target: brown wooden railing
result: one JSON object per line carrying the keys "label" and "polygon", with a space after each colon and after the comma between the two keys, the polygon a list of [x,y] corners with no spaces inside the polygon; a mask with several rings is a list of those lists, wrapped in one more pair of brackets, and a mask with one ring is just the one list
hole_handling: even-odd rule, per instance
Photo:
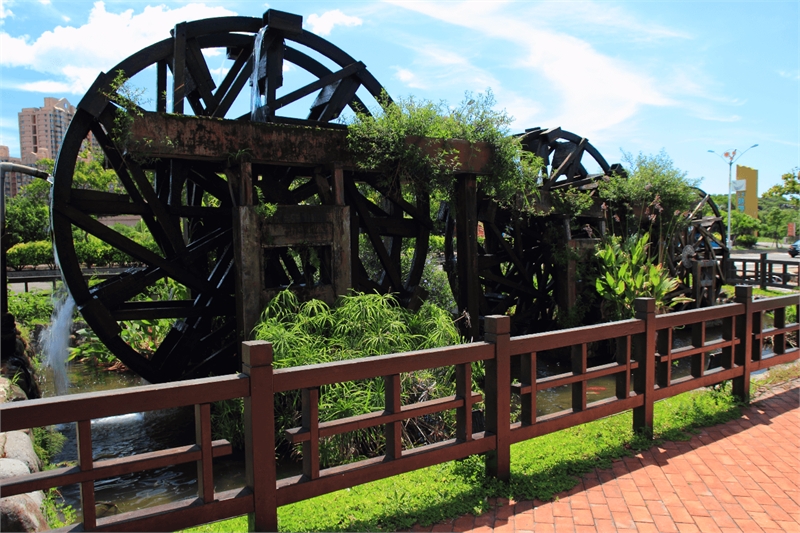
{"label": "brown wooden railing", "polygon": [[[631,409],[634,429],[653,433],[653,402],[696,388],[733,379],[735,393],[747,400],[751,372],[800,358],[796,342],[800,324],[786,324],[786,308],[800,306],[800,295],[753,301],[751,287],[739,286],[734,304],[657,316],[653,300],[636,300],[636,319],[562,331],[510,338],[508,316],[486,317],[486,341],[451,347],[284,369],[272,370],[272,345],[257,341],[243,343],[243,369],[240,375],[7,404],[0,407],[0,431],[77,421],[79,466],[0,480],[3,496],[80,482],[84,523],[73,528],[89,530],[173,530],[248,513],[250,531],[277,531],[277,507],[356,485],[475,454],[486,454],[487,473],[504,480],[510,477],[510,444]],[[197,444],[98,462],[92,459],[90,424],[94,418],[194,404]],[[184,462],[198,463],[198,498],[105,518],[95,518],[93,482],[102,478]],[[210,441],[210,403],[237,397],[244,397],[246,488],[214,493],[212,459],[231,451],[226,441]],[[383,411],[321,423],[318,410],[320,389],[331,384],[377,378],[385,380],[385,407]],[[302,400],[302,425],[287,432],[288,441],[302,445],[302,474],[286,479],[276,479],[274,395],[299,389]],[[319,447],[321,438],[374,426],[384,426],[386,455],[331,468],[319,468]],[[454,366],[457,384],[455,396],[401,405],[400,380],[405,372]],[[400,436],[403,420],[448,410],[456,410],[455,438],[409,449],[403,448]],[[537,417],[536,392],[567,385],[573,390],[571,409]],[[537,353],[567,349],[572,361],[572,371],[558,376],[536,378]],[[589,403],[588,381],[610,375],[617,377],[614,397]],[[615,345],[616,362],[589,367],[589,346],[600,341]],[[484,395],[472,392],[472,362],[485,363]],[[471,406],[482,400],[485,406],[485,431],[473,431]],[[672,361],[691,358],[691,375],[673,380]],[[672,337],[676,327],[691,330],[691,345],[674,349]],[[706,328],[722,323],[722,340],[707,341]],[[520,419],[512,422],[511,394],[520,395]],[[721,358],[721,366],[709,371],[705,362],[711,355]],[[773,327],[764,329],[766,312],[772,312]],[[520,372],[513,384],[511,370],[518,360]],[[764,350],[766,339],[771,339],[771,353]]]}
{"label": "brown wooden railing", "polygon": [[759,259],[735,258],[729,258],[729,265],[728,282],[745,284],[758,285],[763,290],[768,287],[795,288],[800,288],[800,259],[791,259],[781,260],[767,259],[767,253],[761,253]]}

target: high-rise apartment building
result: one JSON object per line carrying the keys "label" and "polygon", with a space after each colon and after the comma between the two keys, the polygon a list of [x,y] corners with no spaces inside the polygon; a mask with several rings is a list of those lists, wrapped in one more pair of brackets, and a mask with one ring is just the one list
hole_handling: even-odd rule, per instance
{"label": "high-rise apartment building", "polygon": [[[5,196],[8,197],[15,196],[21,187],[27,184],[34,178],[27,175],[15,172],[6,172],[3,187]],[[9,151],[9,147],[0,145],[0,162],[7,162],[21,164],[21,158],[11,157]]]}
{"label": "high-rise apartment building", "polygon": [[24,108],[18,113],[21,159],[23,164],[32,165],[40,159],[47,158],[55,159],[57,155],[68,126],[77,109],[64,98],[44,97],[44,107],[34,108]]}

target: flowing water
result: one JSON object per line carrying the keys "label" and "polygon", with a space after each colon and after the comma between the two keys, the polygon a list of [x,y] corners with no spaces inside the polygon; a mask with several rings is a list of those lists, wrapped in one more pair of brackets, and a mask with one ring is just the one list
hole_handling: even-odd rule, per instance
{"label": "flowing water", "polygon": [[67,376],[67,368],[69,353],[69,345],[75,307],[75,302],[70,294],[65,291],[60,295],[54,294],[53,298],[56,300],[50,326],[42,331],[40,338],[40,344],[42,348],[42,359],[44,366],[52,370],[52,380],[54,384],[56,395],[66,394],[69,384]]}

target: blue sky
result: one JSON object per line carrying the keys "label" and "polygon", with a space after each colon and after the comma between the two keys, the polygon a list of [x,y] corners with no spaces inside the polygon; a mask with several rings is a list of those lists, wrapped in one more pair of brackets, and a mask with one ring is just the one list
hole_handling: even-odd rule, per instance
{"label": "blue sky", "polygon": [[[742,157],[741,163],[759,170],[760,193],[779,181],[782,174],[800,166],[800,3],[794,1],[730,2],[434,2],[393,0],[388,2],[256,2],[230,1],[180,2],[0,0],[0,144],[9,145],[12,155],[19,155],[17,112],[24,107],[41,106],[45,96],[65,97],[75,105],[100,71],[108,71],[122,59],[167,36],[177,22],[227,15],[260,16],[268,7],[303,15],[305,29],[319,34],[363,62],[393,97],[409,96],[458,104],[466,91],[481,92],[491,87],[499,106],[515,117],[514,132],[535,126],[560,127],[587,137],[611,163],[620,161],[624,152],[654,154],[663,150],[709,193],[727,193],[727,165],[707,150],[720,152],[760,145]],[[225,59],[208,57],[209,65],[224,73]],[[288,90],[294,74],[286,72]]]}

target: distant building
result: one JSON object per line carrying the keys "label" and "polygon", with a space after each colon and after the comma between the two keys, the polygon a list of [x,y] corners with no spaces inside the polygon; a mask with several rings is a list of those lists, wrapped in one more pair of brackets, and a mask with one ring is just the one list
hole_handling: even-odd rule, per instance
{"label": "distant building", "polygon": [[[16,195],[21,187],[32,181],[33,177],[15,172],[9,172],[5,174],[4,189],[4,193],[6,197],[11,197]],[[11,157],[7,146],[0,145],[0,162],[7,162],[21,164],[21,158]]]}
{"label": "distant building", "polygon": [[24,108],[18,113],[21,159],[23,164],[31,166],[37,161],[44,158],[55,159],[61,146],[68,125],[77,110],[65,98],[59,99],[51,97],[44,97],[44,107],[34,108]]}
{"label": "distant building", "polygon": [[[76,108],[68,102],[66,98],[44,97],[44,107],[34,108],[24,108],[18,113],[20,148],[22,164],[33,166],[38,160],[46,158],[56,159],[68,126],[76,112]],[[88,140],[92,145],[92,153],[100,153],[99,146],[90,133]]]}

